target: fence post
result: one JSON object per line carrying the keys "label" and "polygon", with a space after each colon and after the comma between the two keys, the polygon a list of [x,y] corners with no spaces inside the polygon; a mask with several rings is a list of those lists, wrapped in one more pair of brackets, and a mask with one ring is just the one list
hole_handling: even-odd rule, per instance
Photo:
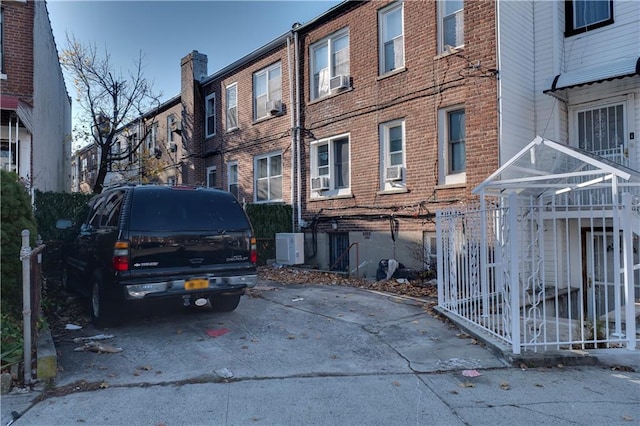
{"label": "fence post", "polygon": [[515,193],[511,193],[508,198],[508,218],[509,224],[508,226],[510,250],[510,280],[509,284],[511,298],[510,302],[511,308],[511,336],[513,353],[517,355],[521,353],[520,318],[520,291],[519,268],[520,266],[519,253],[520,248],[519,243],[519,232],[517,214],[518,216],[518,198]]}
{"label": "fence post", "polygon": [[31,248],[29,245],[30,232],[27,228],[21,231],[22,241],[22,246],[20,252],[20,258],[22,263],[23,304],[23,342],[24,364],[24,379],[25,385],[31,384],[31,366],[32,362],[31,358],[32,346],[31,321],[31,283],[30,262]]}
{"label": "fence post", "polygon": [[[622,194],[622,224],[621,228],[623,231],[623,260],[624,278],[625,300],[625,316],[627,345],[627,349],[632,350],[636,349],[636,333],[635,302],[636,298],[633,278],[634,274],[632,226],[632,208],[633,198],[632,194],[626,192]],[[620,310],[617,306],[615,310]]]}

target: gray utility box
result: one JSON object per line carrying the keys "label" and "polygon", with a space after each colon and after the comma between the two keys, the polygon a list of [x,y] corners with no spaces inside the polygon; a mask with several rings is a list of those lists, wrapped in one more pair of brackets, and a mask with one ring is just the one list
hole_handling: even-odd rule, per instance
{"label": "gray utility box", "polygon": [[276,233],[276,262],[285,265],[304,264],[304,233]]}

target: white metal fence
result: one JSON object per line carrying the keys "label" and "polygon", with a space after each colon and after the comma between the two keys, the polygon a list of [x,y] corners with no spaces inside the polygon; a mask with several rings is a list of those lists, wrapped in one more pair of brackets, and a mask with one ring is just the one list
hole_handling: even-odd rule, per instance
{"label": "white metal fence", "polygon": [[[626,193],[613,204],[611,197],[600,194],[597,188],[587,192],[563,194],[548,198],[524,198],[515,195],[485,203],[485,207],[471,206],[463,210],[452,209],[439,212],[437,218],[439,306],[461,321],[471,323],[512,346],[513,352],[568,349],[585,349],[605,347],[636,348],[640,289],[640,197]],[[637,186],[625,190],[639,192]]]}

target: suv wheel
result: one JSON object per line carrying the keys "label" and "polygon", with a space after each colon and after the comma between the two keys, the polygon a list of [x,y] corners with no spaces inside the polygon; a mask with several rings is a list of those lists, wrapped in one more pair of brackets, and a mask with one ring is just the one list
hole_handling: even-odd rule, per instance
{"label": "suv wheel", "polygon": [[94,277],[93,279],[90,298],[90,309],[92,321],[95,326],[101,328],[110,325],[112,312],[111,313],[111,308],[107,303],[104,293],[103,286],[98,277]]}
{"label": "suv wheel", "polygon": [[210,302],[214,312],[230,312],[236,309],[238,305],[240,300],[241,294],[235,294],[233,295],[224,295],[214,296],[210,298]]}

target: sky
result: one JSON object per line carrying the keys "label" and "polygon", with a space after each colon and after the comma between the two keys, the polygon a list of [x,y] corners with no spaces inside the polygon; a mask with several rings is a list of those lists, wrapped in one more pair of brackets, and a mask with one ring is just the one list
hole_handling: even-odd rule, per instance
{"label": "sky", "polygon": [[[127,75],[143,52],[144,77],[153,83],[154,92],[162,95],[161,100],[165,101],[179,94],[180,88],[180,60],[194,49],[208,56],[208,75],[212,74],[273,40],[291,29],[294,22],[307,23],[341,2],[336,0],[234,1],[211,0],[205,1],[133,1],[47,0],[47,7],[58,52],[64,49],[67,43],[67,35],[72,35],[84,45],[95,45],[100,52],[108,51],[115,70]],[[67,89],[74,103],[77,95],[71,81],[67,79]],[[73,110],[72,115],[76,117],[77,111]]]}

